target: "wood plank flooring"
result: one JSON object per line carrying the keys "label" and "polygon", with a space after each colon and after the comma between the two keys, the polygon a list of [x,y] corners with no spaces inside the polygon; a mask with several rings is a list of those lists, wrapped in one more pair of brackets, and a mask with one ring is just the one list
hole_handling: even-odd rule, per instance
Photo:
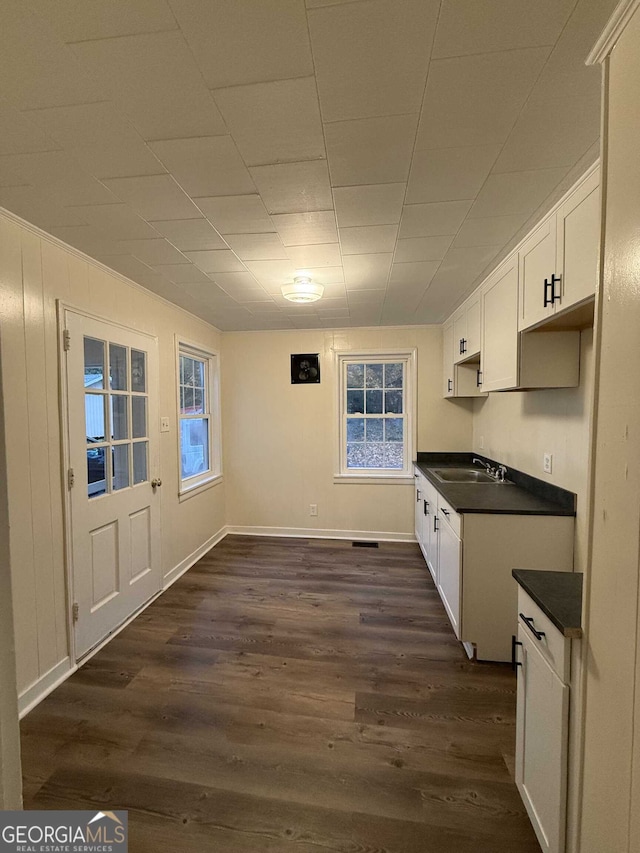
{"label": "wood plank flooring", "polygon": [[456,640],[417,546],[381,543],[379,549],[356,549],[346,542],[229,536],[22,721],[25,808],[129,809],[131,853],[171,852],[270,853],[539,853],[539,847],[512,778],[515,718],[515,679],[508,666],[471,663]]}

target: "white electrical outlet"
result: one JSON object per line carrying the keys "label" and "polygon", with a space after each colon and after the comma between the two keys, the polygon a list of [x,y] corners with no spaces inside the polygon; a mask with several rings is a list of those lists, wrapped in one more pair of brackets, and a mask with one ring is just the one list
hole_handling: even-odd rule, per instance
{"label": "white electrical outlet", "polygon": [[162,432],[169,432],[170,428],[170,421],[168,417],[161,417],[161,421],[160,430]]}
{"label": "white electrical outlet", "polygon": [[552,464],[553,458],[552,454],[548,453],[544,453],[543,460],[543,471],[548,474],[552,474]]}
{"label": "white electrical outlet", "polygon": [[484,449],[484,436],[480,436],[479,439],[479,449]]}
{"label": "white electrical outlet", "polygon": [[310,504],[309,513],[310,511],[310,516],[315,517],[318,515],[318,508],[317,504]]}

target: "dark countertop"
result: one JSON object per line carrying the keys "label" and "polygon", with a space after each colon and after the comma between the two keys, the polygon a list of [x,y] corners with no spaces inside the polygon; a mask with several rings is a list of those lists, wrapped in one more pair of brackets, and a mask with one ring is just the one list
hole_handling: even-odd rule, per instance
{"label": "dark countertop", "polygon": [[458,453],[418,453],[417,467],[448,502],[456,512],[529,515],[574,516],[576,496],[571,492],[549,484],[511,468],[507,468],[507,479],[511,480],[512,484],[447,483],[440,481],[430,469],[471,465],[473,457],[485,459],[492,465],[499,464],[478,454]]}
{"label": "dark countertop", "polygon": [[583,575],[579,573],[520,569],[513,569],[512,574],[516,581],[530,596],[566,638],[582,638],[581,620]]}

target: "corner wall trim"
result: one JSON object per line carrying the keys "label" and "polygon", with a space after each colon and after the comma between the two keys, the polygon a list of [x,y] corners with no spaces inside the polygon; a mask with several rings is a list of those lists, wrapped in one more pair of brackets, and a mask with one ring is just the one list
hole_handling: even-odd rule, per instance
{"label": "corner wall trim", "polygon": [[180,577],[186,572],[211,549],[226,537],[228,531],[228,527],[223,527],[215,534],[207,540],[171,570],[163,579],[163,591],[167,590]]}
{"label": "corner wall trim", "polygon": [[622,33],[633,16],[640,6],[640,0],[620,0],[603,31],[584,63],[589,66],[604,62],[615,46]]}
{"label": "corner wall trim", "polygon": [[33,683],[20,694],[18,699],[19,715],[21,719],[73,673],[78,669],[77,665],[72,663],[70,658],[66,657]]}
{"label": "corner wall trim", "polygon": [[373,531],[330,529],[268,527],[228,525],[226,529],[229,535],[239,535],[271,537],[310,538],[367,541],[373,540],[387,542],[416,543],[415,536],[411,533],[385,532]]}

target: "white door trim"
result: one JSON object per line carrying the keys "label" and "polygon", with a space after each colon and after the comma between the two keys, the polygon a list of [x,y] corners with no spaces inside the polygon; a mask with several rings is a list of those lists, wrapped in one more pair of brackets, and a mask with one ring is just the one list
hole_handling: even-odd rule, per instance
{"label": "white door trim", "polygon": [[[68,474],[71,456],[68,411],[69,407],[69,393],[66,368],[65,345],[66,312],[72,312],[90,320],[95,320],[118,329],[125,330],[148,338],[158,346],[158,336],[143,330],[135,329],[57,298],[56,302],[57,316],[58,348],[59,356],[58,362],[59,393],[59,410],[61,445],[61,477],[63,504],[64,548],[64,564],[67,601],[67,616],[66,620],[70,659],[73,664],[77,664],[79,660],[76,645],[73,608],[75,599],[74,592],[72,517],[70,489],[68,483]],[[162,565],[162,544],[161,539],[158,545]],[[159,397],[159,386],[153,390]],[[114,632],[121,626],[114,626]]]}

